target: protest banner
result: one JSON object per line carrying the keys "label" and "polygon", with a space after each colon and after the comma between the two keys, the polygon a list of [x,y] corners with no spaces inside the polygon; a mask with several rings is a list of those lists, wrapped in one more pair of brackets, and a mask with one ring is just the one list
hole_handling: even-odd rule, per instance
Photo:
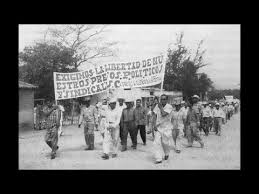
{"label": "protest banner", "polygon": [[67,99],[75,98],[80,97],[96,94],[106,91],[107,87],[107,72],[101,70],[100,71],[101,67],[100,65],[97,71],[97,68],[91,68],[88,70],[80,72],[68,73],[54,72],[54,82],[55,98],[56,100]]}
{"label": "protest banner", "polygon": [[233,96],[228,95],[230,96],[225,96],[226,101],[228,102],[232,102],[234,98],[233,97]]}
{"label": "protest banner", "polygon": [[141,87],[153,85],[157,84],[162,82],[164,75],[165,58],[162,54],[158,56],[154,57],[143,60],[133,62],[121,63],[110,63],[90,68],[88,70],[80,72],[68,73],[54,72],[54,79],[55,99],[57,100],[74,98],[86,96],[96,94],[107,91],[107,89],[128,88]]}
{"label": "protest banner", "polygon": [[105,70],[108,74],[108,87],[112,89],[121,88],[127,88],[142,87],[154,85],[161,83],[163,79],[165,62],[165,56],[161,55],[154,57],[132,62],[120,63],[113,63],[105,64],[104,66]]}

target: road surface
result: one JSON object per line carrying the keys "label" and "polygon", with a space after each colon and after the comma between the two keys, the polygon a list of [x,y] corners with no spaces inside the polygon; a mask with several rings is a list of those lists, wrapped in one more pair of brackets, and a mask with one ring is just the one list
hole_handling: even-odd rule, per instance
{"label": "road surface", "polygon": [[129,137],[128,142],[128,150],[124,152],[119,151],[117,158],[111,158],[108,160],[104,160],[101,158],[102,152],[102,137],[98,131],[95,132],[95,150],[91,151],[84,151],[85,145],[83,130],[83,127],[79,128],[76,126],[69,126],[63,127],[64,135],[59,140],[59,149],[57,152],[57,157],[53,160],[50,159],[50,149],[44,141],[45,131],[20,132],[19,137],[19,169],[72,169],[76,170],[97,169],[150,169],[154,170],[157,169],[161,170],[166,169],[240,169],[240,113],[236,113],[228,123],[222,126],[222,136],[216,136],[213,131],[207,138],[204,134],[201,135],[205,144],[204,149],[200,148],[199,143],[195,142],[193,148],[186,148],[187,141],[184,137],[179,140],[182,152],[179,154],[175,153],[172,146],[172,148],[169,159],[160,164],[154,164],[154,159],[152,151],[152,144],[151,135],[147,135],[147,146],[143,145],[139,133],[138,136],[138,143],[137,150],[133,150],[131,147],[131,141]]}

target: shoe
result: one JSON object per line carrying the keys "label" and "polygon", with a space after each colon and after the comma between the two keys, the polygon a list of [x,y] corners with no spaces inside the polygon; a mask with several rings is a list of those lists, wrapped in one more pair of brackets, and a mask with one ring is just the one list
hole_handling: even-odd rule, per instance
{"label": "shoe", "polygon": [[112,158],[118,157],[117,156],[117,154],[112,154]]}
{"label": "shoe", "polygon": [[201,144],[201,148],[205,147],[204,146],[204,143],[203,142],[199,143]]}
{"label": "shoe", "polygon": [[145,146],[146,144],[146,142],[142,144]]}
{"label": "shoe", "polygon": [[187,145],[187,149],[189,147],[192,147],[192,145]]}
{"label": "shoe", "polygon": [[164,160],[168,160],[169,156],[170,155],[165,155]]}
{"label": "shoe", "polygon": [[107,154],[105,154],[101,157],[105,160],[109,159],[109,155]]}
{"label": "shoe", "polygon": [[93,148],[89,147],[87,148],[83,149],[87,151],[88,150],[93,150]]}
{"label": "shoe", "polygon": [[181,151],[177,149],[176,152],[176,153],[180,153]]}
{"label": "shoe", "polygon": [[51,153],[51,159],[55,159],[56,155],[56,153]]}
{"label": "shoe", "polygon": [[127,148],[122,148],[121,152],[123,152],[127,150]]}
{"label": "shoe", "polygon": [[134,146],[135,145],[131,145],[132,149]]}
{"label": "shoe", "polygon": [[155,164],[163,163],[162,162],[162,161],[156,161]]}
{"label": "shoe", "polygon": [[137,149],[137,147],[135,146],[133,146],[133,149]]}

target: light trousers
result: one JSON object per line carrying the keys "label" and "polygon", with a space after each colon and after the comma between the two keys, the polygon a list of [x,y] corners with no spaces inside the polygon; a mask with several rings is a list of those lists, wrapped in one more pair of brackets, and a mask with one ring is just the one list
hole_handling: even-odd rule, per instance
{"label": "light trousers", "polygon": [[156,161],[162,161],[164,155],[169,155],[170,151],[170,146],[168,141],[165,142],[163,139],[163,138],[160,132],[156,131],[155,134],[154,143],[153,141],[154,150],[154,154]]}
{"label": "light trousers", "polygon": [[106,154],[109,154],[111,152],[113,154],[117,154],[119,145],[119,140],[120,128],[118,127],[114,128],[113,128],[109,131],[107,128],[104,132],[103,148],[103,152]]}

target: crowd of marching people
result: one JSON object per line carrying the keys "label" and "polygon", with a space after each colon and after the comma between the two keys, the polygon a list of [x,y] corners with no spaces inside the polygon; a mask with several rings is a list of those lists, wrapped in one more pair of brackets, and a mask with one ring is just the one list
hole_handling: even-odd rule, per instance
{"label": "crowd of marching people", "polygon": [[[119,147],[123,153],[129,149],[127,140],[129,134],[131,141],[131,149],[137,149],[137,137],[139,132],[144,146],[148,143],[146,136],[150,135],[152,139],[153,152],[156,164],[168,159],[172,144],[176,153],[181,153],[179,142],[179,138],[185,138],[187,143],[187,147],[192,147],[194,141],[198,142],[203,149],[204,143],[201,136],[202,131],[207,136],[212,133],[220,136],[222,132],[221,128],[222,124],[226,124],[230,120],[233,115],[239,111],[240,105],[239,101],[231,102],[222,101],[204,102],[200,101],[199,96],[195,95],[186,101],[172,104],[168,103],[168,96],[163,94],[160,98],[156,97],[150,99],[146,107],[142,106],[142,100],[138,98],[135,102],[130,99],[114,98],[104,99],[95,106],[91,104],[91,96],[85,96],[81,110],[78,127],[84,126],[84,137],[86,146],[85,150],[95,150],[94,141],[95,137],[94,132],[96,128],[101,134],[103,141],[103,154],[101,157],[106,160],[110,158],[118,157]],[[45,138],[46,142],[52,150],[51,155],[51,159],[55,159],[58,148],[58,143],[62,111],[59,105],[54,105],[53,101],[48,100],[46,109],[43,110],[46,117],[47,131]]]}

